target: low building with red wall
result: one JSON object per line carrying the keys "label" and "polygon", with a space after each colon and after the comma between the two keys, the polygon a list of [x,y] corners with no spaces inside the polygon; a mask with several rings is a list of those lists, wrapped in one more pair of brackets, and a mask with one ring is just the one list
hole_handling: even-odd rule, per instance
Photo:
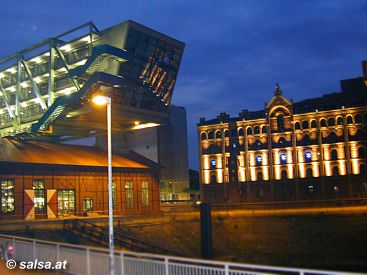
{"label": "low building with red wall", "polygon": [[[108,214],[108,188],[107,165],[107,153],[95,147],[75,145],[71,145],[32,141],[22,141],[3,138],[0,142],[0,157],[1,205],[0,220],[21,219],[53,218],[74,215]],[[126,155],[118,154],[113,154],[113,197],[114,215],[139,215],[160,213],[160,203],[158,179],[159,165],[135,153],[127,153]]]}

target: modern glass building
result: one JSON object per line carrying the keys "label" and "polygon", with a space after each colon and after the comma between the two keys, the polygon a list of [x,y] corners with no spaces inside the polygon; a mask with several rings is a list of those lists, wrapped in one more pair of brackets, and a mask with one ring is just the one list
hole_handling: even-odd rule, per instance
{"label": "modern glass building", "polygon": [[183,43],[130,20],[101,31],[91,22],[77,27],[59,35],[52,37],[0,60],[0,136],[18,136],[24,138],[50,138],[61,141],[65,136],[78,138],[92,135],[100,128],[104,129],[103,115],[94,110],[88,102],[91,96],[97,92],[107,94],[112,97],[115,130],[128,130],[161,124],[170,105],[184,47]]}

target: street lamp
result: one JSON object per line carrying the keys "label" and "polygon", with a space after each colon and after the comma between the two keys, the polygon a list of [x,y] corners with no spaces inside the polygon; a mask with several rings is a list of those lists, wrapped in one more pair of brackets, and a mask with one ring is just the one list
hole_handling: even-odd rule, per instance
{"label": "street lamp", "polygon": [[107,105],[107,136],[108,158],[108,180],[109,214],[109,249],[110,271],[110,275],[114,275],[114,244],[113,221],[113,216],[112,193],[112,158],[111,135],[111,98],[106,96],[99,95],[92,98],[92,102],[98,105]]}

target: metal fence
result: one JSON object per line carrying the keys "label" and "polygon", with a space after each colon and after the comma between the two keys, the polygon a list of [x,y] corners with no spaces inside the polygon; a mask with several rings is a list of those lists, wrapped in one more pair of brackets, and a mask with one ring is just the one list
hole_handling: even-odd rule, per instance
{"label": "metal fence", "polygon": [[[259,265],[241,264],[225,262],[194,259],[179,257],[138,253],[122,251],[115,251],[115,269],[116,274],[131,275],[240,275],[275,274],[298,274],[302,275],[311,274],[325,275],[358,274],[354,273],[315,270],[265,266]],[[87,246],[83,246],[52,242],[46,241],[0,234],[0,242],[12,242],[15,248],[15,260],[19,262],[28,262],[37,259],[44,262],[48,261],[54,264],[58,261],[67,261],[67,272],[73,274],[78,274],[97,275],[109,273],[109,256],[108,249]]]}

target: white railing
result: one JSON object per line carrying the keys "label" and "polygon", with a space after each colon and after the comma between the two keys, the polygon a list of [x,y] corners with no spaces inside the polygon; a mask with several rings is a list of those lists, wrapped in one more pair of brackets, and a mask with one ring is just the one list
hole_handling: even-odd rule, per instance
{"label": "white railing", "polygon": [[[329,275],[333,274],[337,275],[356,274],[356,273],[341,272],[277,267],[257,265],[243,264],[215,261],[202,260],[179,257],[120,251],[115,251],[115,262],[116,274],[127,275],[246,275],[269,274],[297,274],[304,275],[308,274]],[[87,246],[83,246],[52,242],[46,241],[0,234],[0,243],[7,241],[13,243],[15,250],[15,261],[33,261],[37,259],[44,262],[49,261],[53,263],[66,260],[67,262],[67,272],[73,274],[99,275],[109,273],[109,254],[108,249]]]}

